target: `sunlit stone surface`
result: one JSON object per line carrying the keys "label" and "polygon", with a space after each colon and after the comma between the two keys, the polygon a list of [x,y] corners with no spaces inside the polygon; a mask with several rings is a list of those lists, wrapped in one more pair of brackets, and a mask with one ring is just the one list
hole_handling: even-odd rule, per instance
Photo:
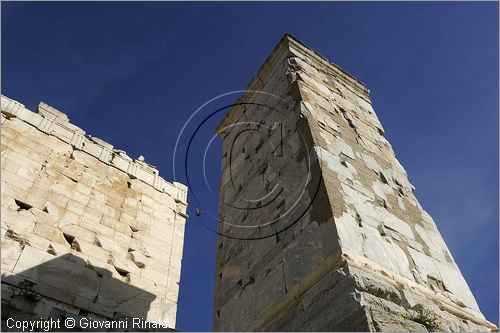
{"label": "sunlit stone surface", "polygon": [[484,318],[467,284],[432,219],[419,204],[404,169],[396,158],[373,109],[367,88],[353,77],[287,34],[276,47],[248,86],[248,91],[228,113],[218,129],[223,145],[220,215],[221,220],[217,254],[217,268],[214,325],[215,330],[360,331],[421,331],[437,329],[448,331],[492,330],[496,327]]}
{"label": "sunlit stone surface", "polygon": [[1,96],[1,223],[2,245],[1,267],[2,273],[2,328],[6,330],[5,321],[10,317],[18,319],[65,318],[104,320],[136,317],[153,322],[160,322],[175,329],[175,323],[186,212],[187,189],[183,184],[167,182],[160,177],[157,170],[142,159],[134,160],[108,143],[87,134],[81,129],[70,123],[65,114],[42,102],[36,113],[26,109],[22,104]]}

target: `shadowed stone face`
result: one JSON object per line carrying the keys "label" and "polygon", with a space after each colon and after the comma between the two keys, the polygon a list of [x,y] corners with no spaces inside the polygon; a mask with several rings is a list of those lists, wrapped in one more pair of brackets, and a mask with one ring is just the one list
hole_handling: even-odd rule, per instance
{"label": "shadowed stone face", "polygon": [[281,41],[264,64],[240,101],[253,107],[234,106],[217,130],[223,141],[222,179],[220,199],[221,235],[218,245],[214,329],[219,330],[398,330],[490,330],[496,327],[484,319],[471,292],[430,216],[420,207],[404,169],[397,160],[371,105],[367,89],[351,76],[287,35]]}

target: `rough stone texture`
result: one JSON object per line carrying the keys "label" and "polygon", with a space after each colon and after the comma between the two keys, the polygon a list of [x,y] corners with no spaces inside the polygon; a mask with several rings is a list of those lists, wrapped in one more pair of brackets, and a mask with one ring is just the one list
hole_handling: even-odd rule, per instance
{"label": "rough stone texture", "polygon": [[102,320],[135,317],[154,322],[161,322],[175,329],[175,324],[186,211],[187,188],[183,184],[167,182],[160,177],[157,170],[142,159],[134,160],[104,141],[89,135],[71,123],[65,114],[44,103],[40,103],[37,114],[28,110],[21,104],[2,95],[1,100],[1,223],[2,245],[1,267],[2,277],[2,329],[6,329],[4,320],[9,317],[20,319],[40,318],[89,317]]}
{"label": "rough stone texture", "polygon": [[429,328],[415,321],[416,311],[423,308],[431,310],[441,319],[441,329],[452,331],[491,330],[497,328],[483,317],[469,288],[430,216],[420,206],[404,169],[397,160],[372,107],[368,91],[363,84],[287,34],[274,50],[236,105],[230,110],[217,130],[223,141],[222,178],[220,200],[221,236],[218,242],[214,326],[215,330],[368,331],[425,331]]}

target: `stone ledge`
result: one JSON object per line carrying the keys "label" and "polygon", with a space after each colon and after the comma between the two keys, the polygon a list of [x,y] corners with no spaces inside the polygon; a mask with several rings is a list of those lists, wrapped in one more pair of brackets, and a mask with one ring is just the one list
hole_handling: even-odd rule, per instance
{"label": "stone ledge", "polygon": [[83,151],[99,160],[124,172],[133,178],[136,178],[159,191],[171,195],[178,201],[187,205],[187,187],[181,183],[175,182],[171,183],[160,177],[157,169],[143,161],[139,160],[134,160],[123,151],[116,149],[110,144],[100,139],[86,134],[84,130],[70,123],[66,114],[42,102],[39,104],[37,113],[31,111],[22,104],[3,95],[2,94],[0,102],[2,117],[1,123],[3,124],[7,119],[16,118],[28,124],[49,135],[51,135],[71,145],[74,149]]}

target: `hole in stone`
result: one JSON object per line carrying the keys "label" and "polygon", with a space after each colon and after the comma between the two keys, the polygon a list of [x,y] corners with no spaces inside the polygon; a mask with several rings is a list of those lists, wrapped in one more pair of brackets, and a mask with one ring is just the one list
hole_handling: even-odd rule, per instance
{"label": "hole in stone", "polygon": [[381,236],[386,236],[387,234],[386,230],[383,224],[381,224],[377,226],[377,230],[378,230]]}
{"label": "hole in stone", "polygon": [[15,202],[18,207],[17,211],[26,210],[30,210],[33,206],[30,205],[26,203],[16,199],[14,199]]}
{"label": "hole in stone", "polygon": [[239,285],[242,289],[245,289],[246,287],[255,283],[255,278],[253,276],[249,276],[249,278],[248,282],[246,282],[243,286]]}
{"label": "hole in stone", "polygon": [[125,282],[129,283],[130,281],[130,273],[127,271],[123,269],[119,268],[115,266],[114,267],[116,271],[117,271],[119,275],[125,278]]}
{"label": "hole in stone", "polygon": [[47,206],[46,208],[45,206],[42,211],[46,213],[49,213],[48,210]]}
{"label": "hole in stone", "polygon": [[134,255],[131,253],[129,253],[130,260],[139,268],[141,269],[145,267],[145,264],[143,262],[137,261],[135,259]]}
{"label": "hole in stone", "polygon": [[132,187],[132,183],[129,181],[127,181],[127,186],[130,190]]}
{"label": "hole in stone", "polygon": [[375,202],[382,207],[386,208],[387,209],[388,209],[388,205],[386,200],[382,198],[378,197],[377,196]]}
{"label": "hole in stone", "polygon": [[81,249],[79,244],[78,243],[75,239],[75,237],[65,233],[63,233],[63,235],[66,241],[70,246],[71,249],[77,251],[77,252],[81,252]]}
{"label": "hole in stone", "polygon": [[128,227],[133,231],[131,232],[135,232],[134,233],[139,231],[140,230],[134,227],[130,226]]}
{"label": "hole in stone", "polygon": [[384,136],[384,133],[382,129],[378,128],[377,129],[378,131],[381,136]]}
{"label": "hole in stone", "polygon": [[128,248],[128,252],[131,252],[136,251],[134,249],[130,248]]}
{"label": "hole in stone", "polygon": [[391,228],[391,227],[384,224],[383,223],[383,227],[387,235],[388,232],[386,231],[388,230],[394,234],[395,234],[399,233],[393,228]]}
{"label": "hole in stone", "polygon": [[65,176],[73,182],[76,183],[78,183],[78,180],[74,178],[67,176]]}
{"label": "hole in stone", "polygon": [[356,220],[359,226],[362,227],[362,221],[361,217],[357,212],[356,215]]}
{"label": "hole in stone", "polygon": [[356,130],[356,127],[350,118],[345,110],[341,109],[342,114],[344,119],[348,122],[349,126],[355,130]]}
{"label": "hole in stone", "polygon": [[242,281],[243,283],[242,279],[239,279],[237,282],[237,286],[240,287],[242,287]]}
{"label": "hole in stone", "polygon": [[65,233],[63,233],[63,235],[66,241],[70,246],[75,239],[75,237]]}
{"label": "hole in stone", "polygon": [[17,234],[13,231],[10,229],[8,229],[5,234],[5,238],[9,238],[19,243],[19,247],[20,245],[21,249],[24,249],[25,245],[29,245],[29,242],[21,237],[21,236]]}
{"label": "hole in stone", "polygon": [[99,247],[102,247],[102,245],[97,237],[94,239],[94,244]]}
{"label": "hole in stone", "polygon": [[48,253],[55,256],[56,255],[57,255],[56,251],[55,250],[52,246],[53,245],[49,245],[47,250],[47,254]]}
{"label": "hole in stone", "polygon": [[123,269],[119,268],[115,266],[114,267],[116,271],[117,271],[119,275],[126,277],[129,273],[129,272]]}
{"label": "hole in stone", "polygon": [[403,195],[404,197],[404,193],[401,187],[398,188],[398,192],[402,198]]}
{"label": "hole in stone", "polygon": [[388,182],[386,178],[382,172],[380,172],[379,175],[380,180],[385,184],[388,184]]}
{"label": "hole in stone", "polygon": [[353,123],[351,119],[347,119],[348,122],[350,127],[354,129],[356,129],[356,127]]}
{"label": "hole in stone", "polygon": [[138,262],[134,260],[135,261],[133,261],[136,266],[141,269],[145,267],[145,264],[141,262]]}
{"label": "hole in stone", "polygon": [[435,288],[437,290],[445,290],[444,284],[441,280],[429,275],[427,275],[427,284],[430,285],[431,288]]}
{"label": "hole in stone", "polygon": [[78,252],[82,252],[80,246],[76,240],[74,241],[73,241],[71,245],[71,249],[72,249]]}

